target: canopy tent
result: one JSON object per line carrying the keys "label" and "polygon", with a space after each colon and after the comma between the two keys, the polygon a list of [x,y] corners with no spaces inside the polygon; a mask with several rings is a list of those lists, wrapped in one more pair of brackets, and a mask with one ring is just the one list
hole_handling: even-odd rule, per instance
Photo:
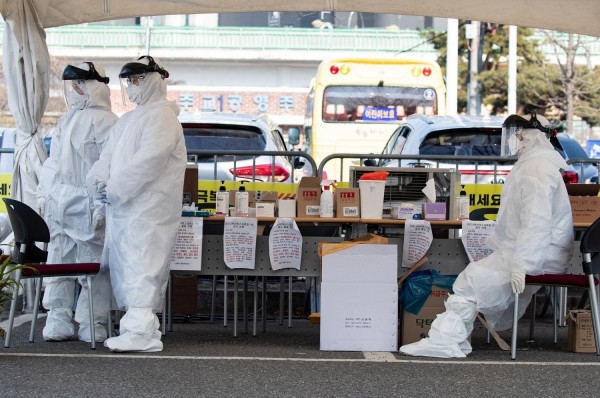
{"label": "canopy tent", "polygon": [[286,0],[257,0],[242,2],[235,0],[222,0],[218,2],[206,0],[133,0],[121,1],[99,0],[0,0],[0,12],[11,29],[5,29],[4,46],[4,70],[8,86],[9,106],[19,130],[19,138],[11,191],[11,195],[32,205],[39,166],[46,156],[42,152],[41,139],[36,132],[48,98],[48,76],[49,58],[43,29],[58,26],[152,15],[269,11],[356,11],[408,15],[422,15],[492,22],[600,36],[600,25],[596,22],[600,14],[600,0],[578,0],[574,1],[556,0],[476,0],[431,0],[425,1],[399,0],[306,0],[301,2]]}
{"label": "canopy tent", "polygon": [[[301,2],[286,0],[255,0],[243,2],[236,0],[222,0],[217,2],[209,0],[129,0],[125,1],[95,0],[28,0],[37,11],[43,28],[82,23],[104,21],[131,17],[174,14],[218,13],[235,12],[278,11],[357,11],[392,14],[430,16],[473,20],[509,24],[534,28],[541,28],[596,36],[600,36],[600,25],[597,21],[600,16],[600,3],[596,0],[502,0],[430,0],[426,1],[404,0],[306,0]],[[12,3],[20,3],[25,0],[0,0],[0,11],[6,20],[14,18]]]}

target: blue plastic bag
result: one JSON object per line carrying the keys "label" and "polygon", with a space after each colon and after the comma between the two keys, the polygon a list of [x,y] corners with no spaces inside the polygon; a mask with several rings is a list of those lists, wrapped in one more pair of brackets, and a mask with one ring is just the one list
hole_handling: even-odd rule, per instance
{"label": "blue plastic bag", "polygon": [[409,275],[403,282],[399,292],[399,303],[403,309],[415,315],[419,313],[425,302],[431,293],[433,284],[440,288],[449,289],[452,293],[452,286],[458,275],[443,275],[432,269],[429,270],[417,271]]}

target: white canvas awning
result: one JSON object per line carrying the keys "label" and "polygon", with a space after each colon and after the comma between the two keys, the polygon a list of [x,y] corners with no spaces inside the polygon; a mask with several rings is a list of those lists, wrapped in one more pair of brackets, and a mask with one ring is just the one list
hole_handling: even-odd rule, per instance
{"label": "white canvas awning", "polygon": [[[38,12],[43,28],[89,22],[94,22],[142,16],[185,14],[270,11],[358,11],[379,13],[443,17],[509,24],[534,28],[542,28],[600,37],[600,2],[596,0],[501,0],[430,0],[426,1],[404,0],[306,0],[301,2],[286,0],[256,0],[241,2],[234,0],[129,0],[125,1],[109,0],[29,0]],[[1,0],[0,11],[6,20],[10,18],[11,3],[18,3],[24,0]]]}

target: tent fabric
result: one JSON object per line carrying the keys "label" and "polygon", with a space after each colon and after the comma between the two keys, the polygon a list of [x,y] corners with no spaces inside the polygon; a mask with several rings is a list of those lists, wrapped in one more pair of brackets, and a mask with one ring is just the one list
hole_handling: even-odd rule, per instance
{"label": "tent fabric", "polygon": [[5,20],[10,29],[4,29],[3,60],[3,69],[6,79],[8,106],[14,118],[17,129],[15,152],[15,166],[11,183],[11,197],[33,206],[35,202],[35,192],[41,167],[47,156],[43,140],[37,131],[47,104],[49,93],[49,81],[50,59],[45,40],[45,34],[34,8],[34,0],[16,0],[3,4],[3,10],[10,10],[11,18]]}
{"label": "tent fabric", "polygon": [[[235,0],[222,0],[217,2],[210,0],[130,0],[126,1],[106,0],[29,0],[39,13],[42,28],[143,16],[209,13],[272,11],[355,11],[407,15],[420,15],[501,23],[533,28],[540,28],[596,36],[600,36],[600,25],[596,22],[600,14],[600,2],[596,0],[579,0],[575,3],[563,0],[476,0],[431,0],[425,1],[403,0],[306,0],[301,2],[286,0],[257,0],[242,2]],[[0,0],[0,11],[5,19],[9,19],[14,10],[11,3],[20,3],[24,0]]]}

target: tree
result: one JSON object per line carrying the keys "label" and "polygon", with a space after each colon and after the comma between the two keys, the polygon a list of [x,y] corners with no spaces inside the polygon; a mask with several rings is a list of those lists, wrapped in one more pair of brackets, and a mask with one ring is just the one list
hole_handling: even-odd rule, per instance
{"label": "tree", "polygon": [[[600,74],[591,66],[589,46],[583,36],[544,31],[545,40],[541,42],[532,36],[533,30],[518,27],[517,55],[518,59],[517,92],[518,112],[525,113],[532,111],[566,121],[567,131],[572,131],[572,121],[577,116],[593,125],[600,124]],[[484,58],[482,71],[478,77],[479,89],[483,104],[489,106],[492,114],[506,113],[508,78],[507,64],[508,38],[508,26],[487,24],[484,39]],[[460,113],[466,110],[467,57],[469,50],[468,42],[464,35],[464,29],[460,29],[459,46],[459,80],[458,107]],[[438,62],[445,71],[446,59],[446,36],[432,31],[428,31],[424,33],[433,43],[435,48],[440,50]],[[543,44],[556,50],[551,63],[544,55],[541,50]],[[587,59],[586,65],[576,64],[577,57]]]}

